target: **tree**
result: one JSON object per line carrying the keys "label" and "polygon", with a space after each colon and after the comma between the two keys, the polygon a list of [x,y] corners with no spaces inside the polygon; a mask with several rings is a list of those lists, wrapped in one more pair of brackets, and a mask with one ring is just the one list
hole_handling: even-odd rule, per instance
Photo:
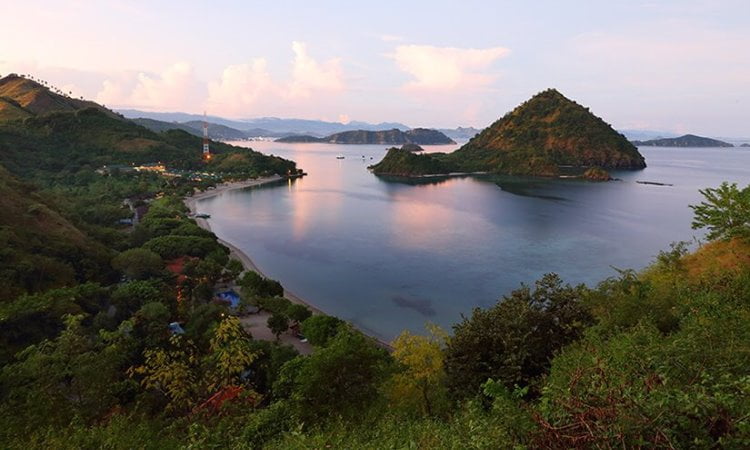
{"label": "tree", "polygon": [[311,344],[318,347],[323,347],[327,345],[330,339],[336,336],[343,327],[345,323],[337,318],[332,316],[320,315],[314,315],[305,320],[302,324],[301,331]]}
{"label": "tree", "polygon": [[140,280],[136,280],[118,285],[111,295],[111,302],[117,309],[117,316],[122,320],[128,318],[144,304],[152,302],[158,302],[163,298],[161,293],[154,285],[148,281]]}
{"label": "tree", "polygon": [[282,297],[284,293],[283,286],[277,281],[265,278],[253,271],[246,271],[239,283],[242,288],[243,294],[247,297]]}
{"label": "tree", "polygon": [[328,347],[322,348],[305,358],[299,357],[288,362],[283,366],[278,380],[274,385],[274,392],[287,394],[301,419],[305,421],[312,421],[338,414],[361,410],[377,397],[381,384],[387,376],[392,366],[392,360],[385,350],[376,346],[371,339],[351,329],[347,329],[335,336]]}
{"label": "tree", "polygon": [[112,261],[112,265],[115,269],[120,271],[127,277],[131,279],[140,280],[160,275],[164,267],[164,264],[161,257],[156,253],[144,248],[135,248],[123,252],[116,256]]}
{"label": "tree", "polygon": [[275,334],[277,341],[281,333],[285,332],[289,326],[289,319],[286,315],[278,313],[274,313],[271,317],[268,318],[267,322],[268,328]]}
{"label": "tree", "polygon": [[393,357],[399,366],[399,370],[394,374],[389,384],[389,399],[391,404],[409,410],[417,410],[429,416],[439,412],[448,406],[445,379],[443,348],[448,338],[447,334],[436,325],[428,325],[429,336],[420,336],[404,331],[393,341]]}
{"label": "tree", "polygon": [[694,216],[692,224],[693,229],[708,228],[707,236],[708,240],[721,239],[728,239],[738,236],[747,236],[750,232],[750,185],[741,190],[737,187],[736,183],[729,184],[725,181],[717,188],[708,188],[699,191],[706,199],[699,204],[690,206],[694,212]]}
{"label": "tree", "polygon": [[227,263],[225,267],[226,277],[229,280],[234,280],[238,278],[240,274],[244,271],[244,266],[239,260],[235,259],[230,259]]}
{"label": "tree", "polygon": [[593,319],[581,300],[588,290],[583,286],[564,285],[556,274],[548,274],[536,282],[533,293],[527,286],[523,286],[487,310],[475,309],[471,317],[454,326],[454,336],[448,343],[446,351],[446,371],[450,393],[459,398],[470,397],[479,393],[481,385],[492,377],[512,390],[516,385],[527,386],[547,372],[553,354],[567,344],[579,338],[585,328]]}
{"label": "tree", "polygon": [[141,383],[144,388],[156,391],[163,395],[167,400],[166,410],[170,412],[185,412],[196,403],[197,395],[200,390],[198,381],[199,369],[198,365],[199,359],[193,346],[189,341],[178,335],[170,337],[170,346],[165,349],[161,348],[147,349],[144,353],[144,364],[130,369],[131,376],[136,375],[142,376]]}
{"label": "tree", "polygon": [[304,305],[300,304],[290,304],[286,310],[286,315],[291,319],[298,323],[301,323],[312,315],[312,313],[309,308]]}
{"label": "tree", "polygon": [[209,378],[209,392],[231,385],[238,385],[242,383],[240,379],[242,374],[257,358],[259,353],[252,349],[250,336],[246,333],[238,318],[231,316],[227,316],[219,323],[210,342],[210,358],[211,367]]}

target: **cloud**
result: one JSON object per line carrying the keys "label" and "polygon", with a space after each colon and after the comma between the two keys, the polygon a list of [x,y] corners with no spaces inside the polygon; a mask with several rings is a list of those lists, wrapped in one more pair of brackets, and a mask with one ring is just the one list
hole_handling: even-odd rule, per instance
{"label": "cloud", "polygon": [[190,65],[185,62],[178,62],[168,67],[162,72],[158,74],[151,74],[143,72],[125,74],[118,78],[105,80],[102,84],[102,88],[96,96],[98,102],[117,107],[134,107],[148,109],[195,110],[195,108],[205,96],[205,87],[196,78]]}
{"label": "cloud", "polygon": [[344,84],[342,72],[340,65],[340,60],[337,58],[320,63],[308,55],[307,50],[307,46],[305,43],[296,41],[292,43],[292,48],[295,56],[293,63],[293,79],[289,86],[288,95],[292,99],[301,97],[306,98],[310,97],[312,93],[318,91],[336,92],[344,90]]}
{"label": "cloud", "polygon": [[394,53],[387,55],[394,60],[399,68],[414,78],[403,87],[407,90],[416,91],[424,91],[464,89],[475,90],[485,88],[495,82],[496,76],[487,72],[492,63],[508,54],[509,50],[503,47],[495,47],[482,49],[447,47],[438,47],[427,45],[401,45],[395,48]]}
{"label": "cloud", "polygon": [[209,109],[236,116],[246,115],[253,110],[263,110],[265,114],[287,110],[292,106],[299,109],[309,104],[320,105],[324,97],[330,101],[330,95],[343,92],[346,88],[339,58],[334,58],[320,63],[309,55],[305,43],[296,41],[291,44],[294,56],[288,78],[279,80],[271,77],[266,58],[257,58],[246,64],[231,65],[224,69],[219,79],[208,83],[208,95],[207,104]]}
{"label": "cloud", "polygon": [[397,35],[387,34],[383,34],[377,37],[381,40],[385,42],[399,42],[404,40],[404,37]]}
{"label": "cloud", "polygon": [[268,97],[278,96],[279,87],[275,85],[267,69],[267,61],[263,58],[257,58],[248,64],[231,65],[225,68],[219,80],[208,82],[208,106],[213,110],[220,110],[227,114],[233,115],[246,113],[248,108],[257,103],[264,95]]}

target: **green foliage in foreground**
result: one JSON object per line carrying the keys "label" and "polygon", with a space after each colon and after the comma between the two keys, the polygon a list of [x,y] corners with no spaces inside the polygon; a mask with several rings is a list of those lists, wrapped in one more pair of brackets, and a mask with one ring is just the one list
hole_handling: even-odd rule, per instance
{"label": "green foliage in foreground", "polygon": [[[123,282],[111,288],[88,284],[29,295],[2,306],[0,338],[18,353],[6,353],[0,373],[0,440],[7,448],[476,448],[748,448],[750,442],[750,241],[743,238],[744,221],[733,221],[724,227],[725,235],[689,254],[684,244],[676,244],[642,272],[624,271],[594,287],[565,285],[557,275],[546,275],[531,287],[523,286],[486,310],[478,309],[454,327],[452,336],[433,328],[429,337],[404,333],[394,341],[392,354],[336,318],[316,314],[303,320],[301,329],[315,348],[311,355],[299,356],[290,348],[253,340],[222,306],[201,301],[189,292],[229,271],[227,256],[216,246],[203,257],[185,262],[182,304],[170,294],[174,279],[161,276]],[[168,200],[155,203],[152,224],[143,227],[144,242],[172,236],[188,222]],[[307,314],[282,298],[262,297],[279,317]],[[186,334],[170,337],[165,326],[175,316],[184,321]],[[703,211],[709,215],[724,213],[724,203],[707,201]],[[247,277],[252,288],[267,286],[262,277]],[[178,219],[176,223],[155,221],[171,217]]]}

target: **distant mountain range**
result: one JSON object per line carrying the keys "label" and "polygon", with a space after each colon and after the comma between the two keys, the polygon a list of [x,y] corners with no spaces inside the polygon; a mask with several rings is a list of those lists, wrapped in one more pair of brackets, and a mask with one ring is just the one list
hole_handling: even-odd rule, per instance
{"label": "distant mountain range", "polygon": [[734,147],[733,144],[710,138],[689,134],[678,137],[657,139],[643,141],[633,141],[632,143],[637,146],[677,147]]}
{"label": "distant mountain range", "polygon": [[417,128],[404,131],[397,129],[378,131],[359,130],[347,131],[333,134],[323,138],[318,138],[308,135],[293,136],[277,139],[277,142],[296,143],[312,143],[317,142],[337,144],[375,144],[394,145],[407,144],[432,145],[455,144],[455,142],[443,133],[437,130],[421,128]]}

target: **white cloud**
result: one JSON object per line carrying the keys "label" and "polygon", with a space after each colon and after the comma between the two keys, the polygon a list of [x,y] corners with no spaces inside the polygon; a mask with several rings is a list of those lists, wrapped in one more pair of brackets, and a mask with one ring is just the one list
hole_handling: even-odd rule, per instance
{"label": "white cloud", "polygon": [[417,91],[424,90],[447,90],[462,89],[475,90],[484,88],[492,84],[497,77],[488,71],[492,63],[508,54],[509,50],[503,47],[495,47],[482,49],[447,47],[438,47],[427,45],[399,45],[390,56],[401,70],[411,75],[414,79],[405,85],[404,89]]}
{"label": "white cloud", "polygon": [[332,95],[344,91],[346,88],[339,58],[335,58],[322,62],[317,61],[308,54],[307,45],[302,42],[292,42],[294,57],[291,63],[291,71],[287,79],[274,79],[271,75],[265,58],[257,58],[247,64],[232,65],[225,68],[219,80],[209,82],[207,103],[209,110],[235,116],[247,115],[260,109],[265,115],[289,110],[291,106],[298,110],[308,106],[320,108]]}
{"label": "white cloud", "polygon": [[185,62],[178,62],[167,68],[160,74],[150,74],[143,72],[132,74],[126,74],[118,78],[105,80],[102,84],[102,88],[96,96],[98,102],[117,107],[132,107],[148,109],[162,109],[194,111],[205,95],[205,87],[196,78],[190,65]]}
{"label": "white cloud", "polygon": [[308,55],[307,50],[307,44],[295,41],[291,44],[295,55],[293,63],[293,79],[289,86],[288,95],[291,98],[309,98],[313,92],[321,91],[334,92],[342,91],[344,87],[343,77],[339,59],[337,58],[320,63]]}
{"label": "white cloud", "polygon": [[404,37],[397,35],[388,34],[384,34],[379,36],[380,40],[384,41],[385,42],[399,42],[404,40]]}
{"label": "white cloud", "polygon": [[267,69],[267,61],[263,58],[256,58],[249,64],[232,65],[225,68],[219,80],[208,82],[208,98],[207,102],[210,109],[221,111],[226,114],[235,115],[249,112],[248,108],[256,104],[263,96],[271,97],[278,96],[279,88],[274,83]]}

